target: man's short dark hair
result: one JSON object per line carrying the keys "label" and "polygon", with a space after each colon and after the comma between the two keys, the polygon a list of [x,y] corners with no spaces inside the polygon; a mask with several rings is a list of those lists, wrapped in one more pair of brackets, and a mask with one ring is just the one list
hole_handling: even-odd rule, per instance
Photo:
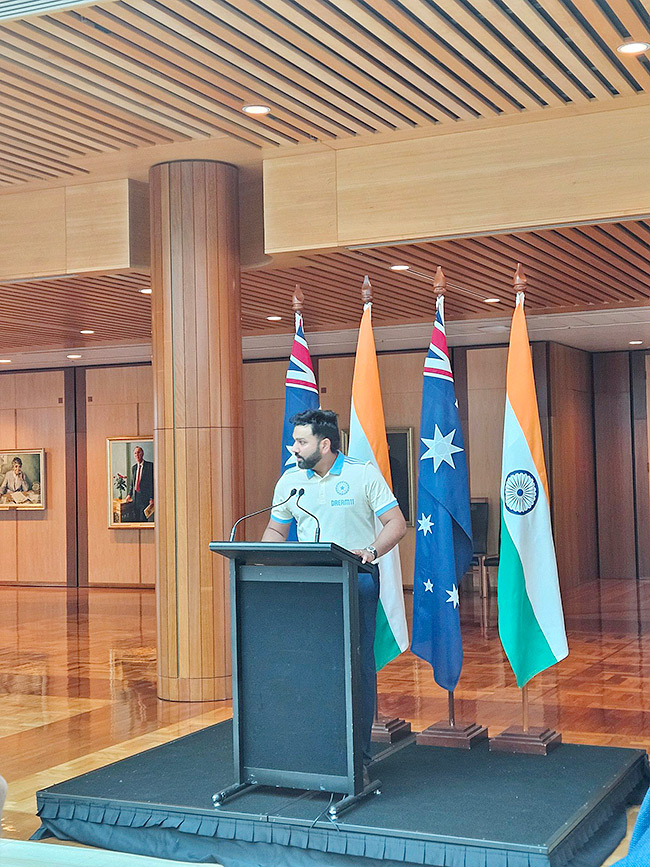
{"label": "man's short dark hair", "polygon": [[325,438],[329,438],[331,445],[332,452],[338,452],[340,448],[340,435],[338,423],[338,417],[336,413],[330,410],[319,410],[306,410],[299,413],[290,418],[290,423],[295,426],[298,425],[310,425],[315,436],[316,435],[319,441]]}
{"label": "man's short dark hair", "polygon": [[12,463],[18,463],[21,467],[22,465],[22,460],[18,457],[17,456],[13,458]]}

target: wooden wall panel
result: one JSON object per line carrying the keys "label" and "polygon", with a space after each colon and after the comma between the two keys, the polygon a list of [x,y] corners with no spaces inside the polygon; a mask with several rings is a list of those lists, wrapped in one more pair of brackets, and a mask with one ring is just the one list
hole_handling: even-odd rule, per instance
{"label": "wooden wall panel", "polygon": [[489,554],[498,554],[500,525],[500,488],[506,377],[507,347],[472,348],[467,351],[467,376],[470,466],[470,493],[473,498],[486,498],[489,504],[488,549]]}
{"label": "wooden wall panel", "polygon": [[150,365],[136,366],[89,368],[86,372],[86,424],[87,464],[88,584],[151,585],[155,584],[154,541],[154,529],[109,529],[107,510],[107,472],[106,437],[133,436],[152,437],[153,394],[152,371]]}
{"label": "wooden wall panel", "polygon": [[[0,197],[0,278],[6,279],[66,273],[65,245],[64,189],[18,193]],[[26,239],[31,239],[31,243],[26,243]]]}
{"label": "wooden wall panel", "polygon": [[599,551],[599,574],[601,578],[636,578],[635,534],[634,527],[633,474],[629,353],[625,352],[594,353],[594,410]]}
{"label": "wooden wall panel", "polygon": [[[148,267],[149,262],[148,245],[147,185],[125,178],[67,187],[58,189],[9,194],[0,198],[0,280],[42,276]],[[26,243],[24,239],[37,239],[39,243]]]}
{"label": "wooden wall panel", "polygon": [[549,473],[552,490],[552,516],[558,566],[563,591],[598,577],[598,552],[596,514],[595,461],[593,427],[593,394],[591,354],[558,344],[550,343],[549,348],[549,377],[551,412],[552,469]]}
{"label": "wooden wall panel", "polygon": [[[244,447],[245,511],[251,512],[271,504],[275,484],[282,470],[280,449],[284,411],[284,383],[287,366],[287,360],[254,362],[243,364],[244,417],[245,441]],[[237,538],[253,541],[260,538],[269,517],[265,514],[245,522],[238,529]]]}
{"label": "wooden wall panel", "polygon": [[[473,129],[412,140],[338,147],[333,168],[329,154],[271,158],[264,161],[267,252],[271,252],[427,238],[439,238],[581,222],[647,214],[644,184],[638,182],[639,166],[646,166],[646,142],[650,132],[650,116],[645,106],[634,106],[616,111],[542,119],[517,125]],[[330,205],[333,197],[336,201],[336,239]],[[319,158],[328,164],[326,169],[316,162]]]}
{"label": "wooden wall panel", "polygon": [[66,583],[65,431],[64,374],[61,370],[5,374],[0,377],[3,397],[3,409],[0,413],[0,448],[44,448],[46,452],[46,510],[22,513],[6,509],[0,512],[0,542],[7,554],[1,582],[60,584]]}
{"label": "wooden wall panel", "polygon": [[[63,405],[17,408],[16,415],[16,443],[32,443],[28,448],[45,446],[46,450],[46,510],[17,513],[17,580],[21,583],[67,583],[66,556],[66,507],[65,422]],[[51,379],[54,389],[50,396],[50,401],[63,396],[63,371],[57,371],[44,378]]]}
{"label": "wooden wall panel", "polygon": [[[11,408],[0,409],[0,451],[9,450],[16,447],[15,399],[16,381],[16,376],[12,374],[1,374],[0,379],[0,385],[3,397],[3,405]],[[0,510],[0,548],[3,552],[3,568],[0,582],[15,582],[17,578],[17,529],[15,516],[9,511]]]}
{"label": "wooden wall panel", "polygon": [[268,252],[296,249],[300,247],[318,248],[338,246],[337,215],[336,154],[331,151],[264,161],[264,189],[265,245]]}
{"label": "wooden wall panel", "polygon": [[635,493],[636,542],[637,552],[637,574],[639,578],[650,578],[650,534],[647,530],[650,526],[650,472],[648,440],[648,394],[647,361],[649,357],[644,351],[632,351],[630,355],[631,367],[633,426]]}

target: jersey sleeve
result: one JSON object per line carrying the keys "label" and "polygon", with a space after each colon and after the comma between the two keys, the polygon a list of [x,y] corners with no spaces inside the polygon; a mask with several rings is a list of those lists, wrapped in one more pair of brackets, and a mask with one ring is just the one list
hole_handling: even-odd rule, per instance
{"label": "jersey sleeve", "polygon": [[397,500],[378,468],[369,462],[366,466],[365,482],[366,494],[370,507],[377,517],[379,517],[386,512],[398,504]]}
{"label": "jersey sleeve", "polygon": [[[271,518],[279,523],[286,524],[290,523],[293,519],[293,515],[289,507],[289,503],[279,506],[275,506],[271,511]],[[288,495],[290,490],[283,475],[276,484],[273,497],[273,503],[282,502]]]}

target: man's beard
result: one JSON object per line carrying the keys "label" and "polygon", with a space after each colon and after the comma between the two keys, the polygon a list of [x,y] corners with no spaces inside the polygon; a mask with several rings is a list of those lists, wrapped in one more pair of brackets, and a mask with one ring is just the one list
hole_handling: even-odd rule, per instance
{"label": "man's beard", "polygon": [[312,454],[305,457],[296,457],[297,465],[300,470],[312,470],[320,460],[322,456],[321,454],[320,447],[317,447],[315,451]]}

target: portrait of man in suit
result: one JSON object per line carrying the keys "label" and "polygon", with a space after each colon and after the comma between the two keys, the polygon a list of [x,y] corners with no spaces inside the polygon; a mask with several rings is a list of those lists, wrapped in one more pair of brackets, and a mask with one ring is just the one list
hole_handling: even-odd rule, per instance
{"label": "portrait of man in suit", "polygon": [[154,486],[153,463],[144,459],[144,450],[140,445],[136,445],[133,454],[135,461],[131,468],[129,479],[128,495],[125,502],[132,502],[134,507],[132,520],[137,523],[144,523],[153,520],[154,498]]}

